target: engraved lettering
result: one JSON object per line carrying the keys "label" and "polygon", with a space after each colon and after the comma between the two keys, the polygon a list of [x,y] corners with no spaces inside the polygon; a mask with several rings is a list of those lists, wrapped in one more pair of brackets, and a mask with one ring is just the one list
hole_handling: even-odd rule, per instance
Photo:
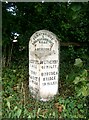
{"label": "engraved lettering", "polygon": [[51,96],[52,97],[57,94],[58,86],[58,79],[59,57],[59,44],[56,35],[49,31],[45,30],[42,30],[38,31],[31,36],[29,43],[29,88],[31,92],[33,97],[35,98],[39,98],[41,100],[49,100]]}

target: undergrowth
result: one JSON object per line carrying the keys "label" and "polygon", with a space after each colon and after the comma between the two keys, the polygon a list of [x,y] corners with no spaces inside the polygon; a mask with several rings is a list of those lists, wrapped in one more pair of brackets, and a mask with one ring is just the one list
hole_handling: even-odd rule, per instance
{"label": "undergrowth", "polygon": [[[89,85],[89,79],[88,71],[82,67],[82,62],[80,59],[76,59],[75,62],[75,67],[72,63],[73,69],[71,68],[69,68],[73,71],[68,74],[65,74],[65,77],[63,77],[64,81],[60,79],[59,86],[60,86],[59,90],[59,94],[54,97],[54,99],[47,102],[44,102],[33,99],[29,92],[28,83],[28,68],[25,66],[20,65],[17,67],[16,65],[11,67],[12,68],[3,68],[2,81],[2,102],[3,100],[2,107],[2,118],[43,118],[71,118],[69,119],[76,118],[80,118],[87,119],[89,115],[88,114],[88,108],[87,106],[88,102],[87,98],[88,94],[87,90],[89,90],[88,87],[86,88],[87,85]],[[84,71],[79,71],[79,69],[81,69]],[[72,65],[68,66],[71,67],[71,66]],[[78,66],[80,65],[81,67]],[[76,78],[79,77],[78,79]],[[81,84],[79,83],[82,82]],[[60,84],[61,82],[61,86]],[[82,83],[82,87],[81,85]]]}

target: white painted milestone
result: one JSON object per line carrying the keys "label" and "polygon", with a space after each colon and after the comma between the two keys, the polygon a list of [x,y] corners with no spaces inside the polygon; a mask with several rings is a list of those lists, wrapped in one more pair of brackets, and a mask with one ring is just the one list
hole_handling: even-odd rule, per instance
{"label": "white painted milestone", "polygon": [[29,88],[31,93],[34,98],[44,101],[47,101],[54,97],[58,92],[58,84],[59,68],[59,43],[58,39],[55,34],[47,30],[40,30],[36,32],[31,36],[29,43]]}

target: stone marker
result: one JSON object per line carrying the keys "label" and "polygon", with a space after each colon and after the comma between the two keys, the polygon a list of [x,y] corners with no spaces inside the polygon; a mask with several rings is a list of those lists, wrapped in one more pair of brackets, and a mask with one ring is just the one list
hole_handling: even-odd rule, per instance
{"label": "stone marker", "polygon": [[54,97],[58,92],[58,84],[59,68],[59,45],[58,40],[56,36],[56,35],[51,32],[47,30],[40,30],[36,32],[31,36],[29,43],[29,88],[31,93],[33,97],[42,101],[47,101]]}

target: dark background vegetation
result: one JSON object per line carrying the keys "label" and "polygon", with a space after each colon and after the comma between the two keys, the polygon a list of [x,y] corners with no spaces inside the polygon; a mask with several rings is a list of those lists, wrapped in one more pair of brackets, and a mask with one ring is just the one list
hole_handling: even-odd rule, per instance
{"label": "dark background vegetation", "polygon": [[[56,118],[89,118],[87,105],[88,99],[88,95],[85,91],[89,91],[88,87],[89,85],[89,74],[88,76],[89,70],[89,2],[83,2],[71,3],[63,2],[65,3],[60,2],[50,3],[51,2],[43,3],[20,2],[14,2],[4,3],[3,1],[2,6],[2,65],[3,71],[2,76],[3,86],[2,84],[3,90],[3,118],[21,118],[25,117],[32,118],[51,118],[49,117]],[[54,100],[50,102],[50,106],[48,108],[49,103],[41,103],[38,101],[34,101],[32,98],[28,98],[28,88],[27,90],[28,82],[28,68],[29,64],[28,57],[28,45],[31,35],[38,30],[42,30],[40,29],[45,29],[50,31],[57,35],[60,41],[60,72],[59,87],[59,91],[60,95],[57,96]],[[78,78],[75,77],[79,77],[79,82],[77,79],[77,85],[72,82]],[[74,62],[79,64],[76,66],[74,66]],[[17,42],[13,42],[14,39],[17,39]],[[78,91],[82,91],[82,93],[77,93]],[[20,36],[15,35],[16,32]],[[12,9],[12,11],[8,11]],[[64,45],[61,43],[65,43]],[[84,65],[78,65],[83,64]],[[77,58],[77,63],[76,61]]]}

